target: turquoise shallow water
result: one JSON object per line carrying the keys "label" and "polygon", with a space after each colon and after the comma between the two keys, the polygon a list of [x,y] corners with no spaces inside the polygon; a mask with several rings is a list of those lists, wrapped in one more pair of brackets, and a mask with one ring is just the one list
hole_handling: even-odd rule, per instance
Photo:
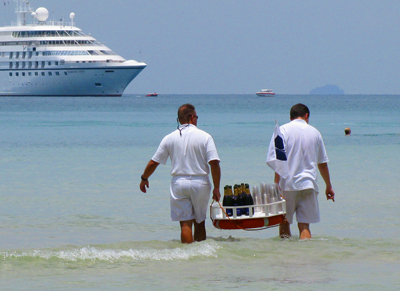
{"label": "turquoise shallow water", "polygon": [[[400,169],[400,96],[367,95],[317,96],[277,95],[273,98],[262,98],[251,95],[173,95],[145,98],[126,95],[121,98],[0,98],[1,150],[0,187],[0,276],[3,290],[170,290],[174,289],[215,290],[223,288],[234,288],[280,290],[398,290],[400,263],[399,173]],[[303,102],[311,108],[310,123],[319,129],[324,138],[330,160],[329,167],[337,196],[335,204],[320,197],[321,222],[312,226],[313,240],[306,242],[298,241],[297,236],[290,240],[281,241],[277,236],[277,228],[254,232],[216,230],[207,219],[208,241],[183,246],[179,242],[179,226],[169,220],[169,166],[160,166],[151,178],[149,192],[143,195],[138,188],[140,174],[164,135],[174,130],[177,107],[186,102],[194,103],[199,117],[198,126],[213,135],[221,157],[222,184],[273,182],[273,173],[265,164],[266,149],[273,130],[275,119],[282,124],[288,121],[289,109],[294,103]],[[343,128],[350,126],[353,134],[345,138]]]}

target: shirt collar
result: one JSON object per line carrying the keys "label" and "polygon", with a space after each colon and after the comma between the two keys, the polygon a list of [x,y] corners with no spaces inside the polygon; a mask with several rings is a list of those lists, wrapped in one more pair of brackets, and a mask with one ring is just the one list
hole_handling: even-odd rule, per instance
{"label": "shirt collar", "polygon": [[300,118],[292,120],[292,122],[297,122],[308,123],[306,121]]}
{"label": "shirt collar", "polygon": [[188,123],[180,125],[179,129],[181,129],[181,130],[185,128],[196,127],[194,124],[191,124]]}

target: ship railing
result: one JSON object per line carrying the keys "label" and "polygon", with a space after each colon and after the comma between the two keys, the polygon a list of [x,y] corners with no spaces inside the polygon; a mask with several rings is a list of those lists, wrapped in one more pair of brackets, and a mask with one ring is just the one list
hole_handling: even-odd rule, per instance
{"label": "ship railing", "polygon": [[12,36],[15,38],[38,38],[45,37],[49,38],[54,37],[60,38],[60,37],[64,38],[64,37],[68,38],[73,37],[78,38],[82,37],[86,37],[90,39],[93,39],[93,37],[84,33],[80,31],[73,30],[61,29],[62,30],[42,31],[16,31],[12,32]]}
{"label": "ship railing", "polygon": [[58,44],[40,44],[40,47],[81,47],[79,48],[86,47],[104,47],[103,45],[95,44],[71,44],[62,43]]}
{"label": "ship railing", "polygon": [[[62,28],[70,27],[70,28],[74,27],[74,23],[73,22],[57,21],[47,21],[43,22],[35,22],[27,24],[24,25],[42,26],[46,25],[51,26],[59,26]],[[14,22],[13,20],[9,26],[13,27],[15,26],[19,26],[18,22]]]}
{"label": "ship railing", "polygon": [[103,60],[83,61],[69,60],[65,60],[64,63],[70,63],[68,64],[74,63],[72,64],[79,63],[89,63],[87,64],[94,63],[123,63],[127,60]]}

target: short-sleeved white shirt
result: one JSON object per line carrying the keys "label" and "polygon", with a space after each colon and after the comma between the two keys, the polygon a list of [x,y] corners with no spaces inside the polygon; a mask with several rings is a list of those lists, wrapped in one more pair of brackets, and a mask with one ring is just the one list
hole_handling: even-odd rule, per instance
{"label": "short-sleeved white shirt", "polygon": [[185,175],[200,176],[209,174],[209,169],[208,162],[215,160],[220,160],[212,136],[204,131],[199,129],[193,124],[185,124],[180,127],[181,131],[177,130],[164,137],[152,159],[154,161],[165,165],[169,156],[171,160],[171,175],[174,176]]}
{"label": "short-sleeved white shirt", "polygon": [[301,119],[296,119],[280,127],[285,143],[289,169],[289,176],[285,179],[281,178],[280,185],[283,191],[297,191],[307,189],[313,189],[318,192],[317,178],[318,164],[325,163],[329,161],[321,134],[317,129],[310,125],[305,121]]}

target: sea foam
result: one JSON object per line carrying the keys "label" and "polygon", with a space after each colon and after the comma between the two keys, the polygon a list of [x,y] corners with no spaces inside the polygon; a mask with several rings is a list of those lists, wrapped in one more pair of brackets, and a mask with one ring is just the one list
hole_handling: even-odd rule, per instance
{"label": "sea foam", "polygon": [[61,250],[40,250],[5,252],[0,252],[0,254],[5,260],[17,258],[38,258],[47,260],[56,259],[67,261],[89,260],[94,261],[107,261],[112,262],[120,260],[147,261],[163,261],[184,260],[188,260],[195,257],[217,257],[217,251],[221,246],[214,241],[206,241],[208,242],[196,243],[189,245],[184,245],[175,248],[153,249],[113,249],[111,248],[105,249],[89,246],[80,248]]}

